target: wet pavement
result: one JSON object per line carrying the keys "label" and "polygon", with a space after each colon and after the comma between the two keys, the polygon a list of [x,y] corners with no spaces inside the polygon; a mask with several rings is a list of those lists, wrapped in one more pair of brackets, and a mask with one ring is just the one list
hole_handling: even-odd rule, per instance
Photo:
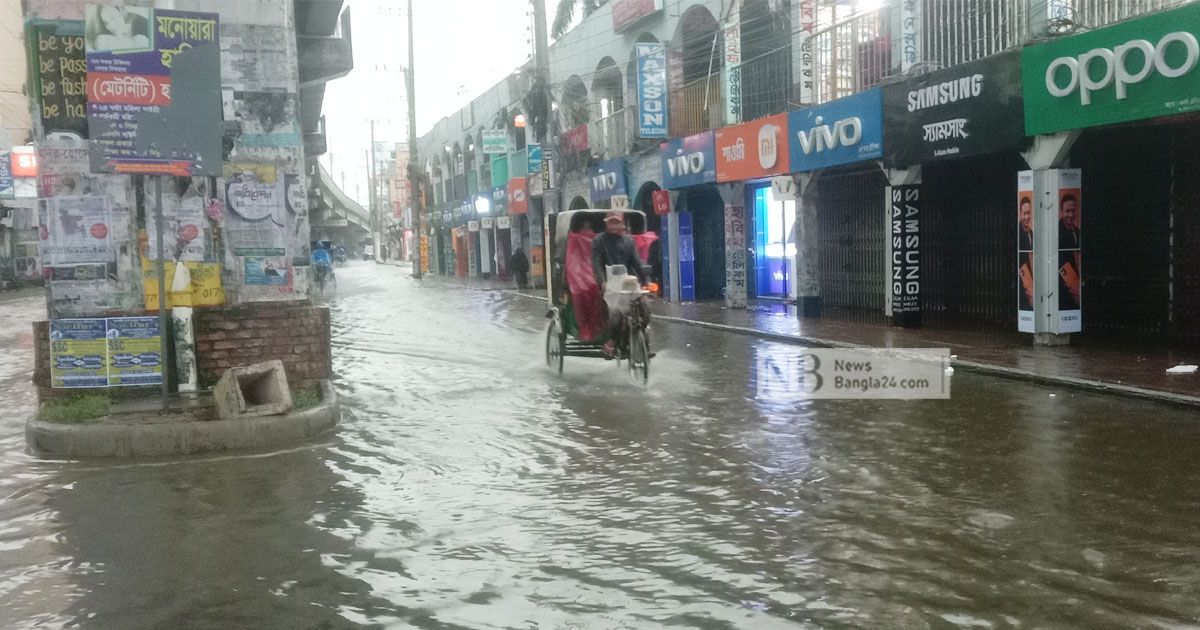
{"label": "wet pavement", "polygon": [[432,280],[418,285],[403,268],[357,263],[338,270],[340,295],[333,307],[336,383],[345,408],[341,430],[327,443],[276,453],[123,464],[36,461],[23,453],[22,424],[34,404],[27,378],[33,354],[25,318],[37,317],[39,295],[0,298],[0,627],[344,627],[358,625],[435,628],[1182,627],[1200,623],[1200,418],[1191,410],[957,372],[950,401],[808,401],[759,393],[758,365],[803,351],[797,346],[664,322],[655,323],[652,383],[643,391],[610,362],[567,358],[565,376],[552,375],[543,364],[544,304],[508,292],[471,290]]}

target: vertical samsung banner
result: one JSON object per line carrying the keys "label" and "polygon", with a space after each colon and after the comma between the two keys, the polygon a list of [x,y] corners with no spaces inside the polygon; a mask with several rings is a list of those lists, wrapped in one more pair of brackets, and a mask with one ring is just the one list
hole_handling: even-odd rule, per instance
{"label": "vertical samsung banner", "polygon": [[637,43],[636,48],[638,72],[637,81],[639,108],[639,136],[643,138],[668,138],[668,104],[666,51],[664,45],[659,43]]}
{"label": "vertical samsung banner", "polygon": [[891,187],[892,300],[893,315],[904,325],[915,325],[919,322],[921,285],[921,241],[920,237],[921,209],[920,185],[902,185]]}

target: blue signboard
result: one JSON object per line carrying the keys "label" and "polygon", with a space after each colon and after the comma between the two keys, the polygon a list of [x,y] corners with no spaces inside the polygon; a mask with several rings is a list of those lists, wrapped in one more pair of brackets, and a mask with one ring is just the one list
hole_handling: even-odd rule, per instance
{"label": "blue signboard", "polygon": [[880,158],[882,154],[882,92],[878,87],[864,92],[818,106],[791,112],[788,117],[791,172],[804,172],[839,165]]}
{"label": "blue signboard", "polygon": [[528,170],[527,172],[530,177],[541,173],[542,163],[542,147],[538,144],[527,144]]}
{"label": "blue signboard", "polygon": [[0,152],[0,198],[13,198],[14,194],[14,181],[11,169],[11,153],[5,149]]}
{"label": "blue signboard", "polygon": [[660,145],[660,153],[664,188],[674,190],[716,181],[716,165],[714,132],[709,131],[680,139],[674,139]]}
{"label": "blue signboard", "polygon": [[636,47],[638,75],[637,79],[639,114],[638,124],[639,134],[642,138],[668,138],[667,74],[665,46],[660,43],[637,43]]}
{"label": "blue signboard", "polygon": [[605,201],[616,195],[628,195],[624,159],[617,159],[604,161],[589,169],[589,187],[591,199],[593,203]]}
{"label": "blue signboard", "polygon": [[691,214],[687,212],[679,212],[675,214],[679,222],[679,246],[678,244],[680,275],[680,302],[690,302],[696,300],[695,285],[695,258]]}

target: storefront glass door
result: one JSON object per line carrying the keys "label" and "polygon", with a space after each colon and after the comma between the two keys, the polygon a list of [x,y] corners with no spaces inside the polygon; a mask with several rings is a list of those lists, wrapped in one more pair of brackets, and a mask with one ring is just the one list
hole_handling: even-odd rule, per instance
{"label": "storefront glass door", "polygon": [[757,297],[787,298],[789,294],[791,261],[796,257],[796,247],[792,237],[795,220],[795,201],[774,201],[769,187],[754,189],[755,241],[754,245]]}

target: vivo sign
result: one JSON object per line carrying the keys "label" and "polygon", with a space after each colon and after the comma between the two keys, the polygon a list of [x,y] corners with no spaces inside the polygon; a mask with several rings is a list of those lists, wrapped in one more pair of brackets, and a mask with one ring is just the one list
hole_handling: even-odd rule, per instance
{"label": "vivo sign", "polygon": [[625,168],[624,162],[621,158],[602,162],[589,170],[589,185],[591,199],[593,203],[609,200],[614,196],[627,194]]}
{"label": "vivo sign", "polygon": [[662,164],[663,186],[668,189],[679,189],[716,181],[716,164],[713,131],[684,138],[672,140],[660,145],[660,157]]}
{"label": "vivo sign", "polygon": [[804,172],[826,167],[879,158],[882,154],[882,93],[878,87],[859,94],[815,107],[792,112],[788,118],[791,166],[791,172]]}
{"label": "vivo sign", "polygon": [[[1113,86],[1116,99],[1126,99],[1128,86],[1144,81],[1153,72],[1170,79],[1181,77],[1194,69],[1200,56],[1200,44],[1191,32],[1175,31],[1164,36],[1155,44],[1145,39],[1134,39],[1112,48],[1094,48],[1075,57],[1058,57],[1051,62],[1045,71],[1045,88],[1054,97],[1066,97],[1078,90],[1081,105],[1091,105],[1092,93]],[[1174,43],[1183,54],[1182,58],[1176,57],[1173,64],[1167,60],[1168,49]],[[1060,67],[1066,70],[1066,82],[1057,78]]]}

